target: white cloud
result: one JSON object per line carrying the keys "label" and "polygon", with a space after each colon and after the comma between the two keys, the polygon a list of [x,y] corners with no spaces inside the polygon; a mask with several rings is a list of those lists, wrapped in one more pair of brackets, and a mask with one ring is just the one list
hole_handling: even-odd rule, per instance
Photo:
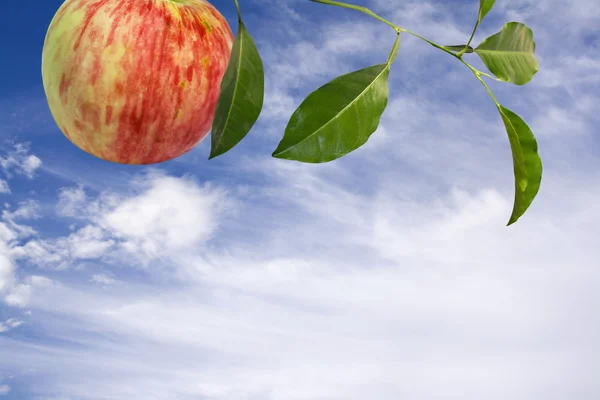
{"label": "white cloud", "polygon": [[37,156],[33,155],[29,155],[23,162],[23,163],[21,167],[24,173],[29,177],[33,177],[34,174],[36,170],[40,167],[42,163],[41,161]]}
{"label": "white cloud", "polygon": [[8,242],[17,238],[17,237],[16,233],[11,230],[9,226],[3,222],[0,222],[0,241],[4,242]]}
{"label": "white cloud", "polygon": [[36,201],[30,200],[20,202],[16,210],[12,211],[10,209],[10,204],[5,204],[1,214],[2,221],[0,221],[0,239],[1,239],[8,243],[16,239],[20,239],[29,237],[35,235],[36,231],[33,227],[16,222],[19,220],[35,220],[40,218],[39,209],[39,205]]}
{"label": "white cloud", "polygon": [[134,259],[142,265],[153,260],[197,250],[209,241],[217,228],[220,216],[225,209],[234,214],[233,202],[226,197],[225,191],[209,184],[201,186],[191,179],[166,176],[157,170],[133,182],[132,193],[124,195],[104,191],[97,199],[90,200],[82,187],[61,190],[58,214],[86,221],[86,225],[66,237],[50,240],[32,240],[22,246],[13,248],[13,253],[16,257],[29,259],[37,264],[62,268],[77,260],[108,257],[115,262]]}
{"label": "white cloud", "polygon": [[19,207],[14,211],[9,211],[7,206],[2,212],[2,219],[7,220],[13,221],[19,219],[29,220],[34,219],[40,219],[39,209],[39,205],[36,201],[32,200],[27,200],[19,203]]}
{"label": "white cloud", "polygon": [[0,333],[6,332],[12,329],[18,328],[20,326],[24,323],[23,321],[15,318],[10,318],[12,319],[9,319],[4,322],[0,322]]}
{"label": "white cloud", "polygon": [[2,179],[0,179],[0,193],[5,194],[10,194],[11,192],[10,188],[7,181]]}
{"label": "white cloud", "polygon": [[81,185],[73,188],[62,188],[59,192],[59,202],[57,208],[58,215],[68,217],[81,217],[87,215],[86,208],[87,198],[85,191]]}
{"label": "white cloud", "polygon": [[[242,204],[235,220],[228,220],[223,234],[246,228],[223,240],[223,248],[205,248],[173,258],[179,269],[161,274],[172,283],[156,287],[129,280],[110,286],[111,275],[98,274],[92,278],[100,286],[39,284],[28,304],[35,312],[37,326],[52,338],[68,338],[75,346],[40,345],[33,348],[22,342],[0,342],[0,365],[24,368],[32,364],[53,378],[39,391],[48,396],[70,395],[76,398],[125,398],[133,393],[149,399],[171,396],[182,399],[205,397],[230,400],[254,398],[289,399],[425,398],[462,398],[466,386],[474,398],[529,400],[534,395],[560,400],[550,385],[559,384],[563,393],[594,393],[599,389],[592,373],[597,344],[592,332],[600,327],[586,315],[597,300],[593,282],[600,282],[592,241],[598,235],[600,192],[556,176],[548,180],[548,192],[561,188],[570,194],[561,205],[547,200],[511,229],[504,226],[512,202],[494,188],[472,192],[458,189],[419,202],[383,182],[371,192],[354,192],[344,162],[322,168],[290,163],[275,170],[271,160],[248,165],[253,174],[265,174],[271,183],[251,195],[252,204]],[[185,179],[165,176],[173,187],[189,184]],[[122,377],[111,385],[104,384],[115,373]],[[136,191],[138,196],[148,196],[147,190]],[[94,204],[98,199],[90,197],[87,204]],[[89,219],[104,216],[93,212]]]}
{"label": "white cloud", "polygon": [[33,275],[27,277],[20,283],[15,283],[11,289],[5,297],[5,301],[8,305],[21,308],[27,307],[35,291],[51,287],[56,283],[47,277]]}
{"label": "white cloud", "polygon": [[136,249],[151,255],[159,254],[163,251],[180,251],[197,247],[208,240],[216,228],[219,214],[225,201],[223,192],[210,186],[200,187],[191,180],[168,177],[155,177],[141,184],[144,192],[121,201],[118,206],[107,210],[98,219],[100,225],[114,235],[123,239],[123,246]]}
{"label": "white cloud", "polygon": [[4,242],[0,242],[0,299],[3,299],[7,304],[22,307],[27,303],[31,290],[30,285],[20,283],[15,274],[15,264],[11,253],[11,249]]}
{"label": "white cloud", "polygon": [[11,390],[11,388],[9,386],[4,384],[5,385],[0,385],[0,396],[4,396],[8,395]]}
{"label": "white cloud", "polygon": [[14,270],[13,266],[12,261],[7,255],[7,249],[4,243],[0,243],[0,294],[7,289],[12,284],[13,280],[13,276]]}
{"label": "white cloud", "polygon": [[[15,267],[13,257],[13,246],[16,240],[29,237],[36,233],[35,229],[30,226],[21,224],[15,221],[38,219],[40,216],[38,212],[39,207],[38,203],[32,200],[28,200],[19,203],[17,209],[10,211],[10,204],[5,203],[2,211],[0,225],[0,298],[8,304],[20,306],[24,305],[29,292],[26,286],[21,285],[15,275]],[[41,163],[36,156],[28,154],[29,148],[27,144],[16,144],[12,152],[4,156],[0,156],[0,165],[7,177],[11,178],[11,171],[32,178],[35,171]],[[0,193],[11,193],[10,189],[6,180],[0,180]]]}
{"label": "white cloud", "polygon": [[31,297],[32,291],[32,287],[27,284],[15,284],[4,298],[5,302],[10,306],[19,307],[26,307]]}
{"label": "white cloud", "polygon": [[94,274],[91,279],[91,281],[97,283],[105,285],[111,285],[116,283],[116,280],[106,274]]}
{"label": "white cloud", "polygon": [[25,143],[18,143],[13,146],[13,150],[4,156],[0,156],[0,165],[8,178],[12,177],[11,172],[13,172],[19,175],[23,175],[30,179],[34,177],[36,171],[42,164],[41,160],[36,156],[29,153],[29,144]]}
{"label": "white cloud", "polygon": [[[32,293],[32,289],[40,283],[42,278],[34,276],[30,276],[22,280],[17,277],[16,265],[15,261],[28,250],[35,249],[35,246],[29,246],[26,250],[19,246],[19,240],[28,238],[36,234],[36,230],[30,226],[15,222],[15,220],[35,220],[41,218],[39,211],[39,203],[30,200],[21,202],[18,207],[13,211],[10,210],[10,205],[5,203],[4,208],[1,214],[2,221],[0,221],[0,299],[3,299],[6,304],[18,307],[25,307]],[[49,258],[56,257],[48,254]]]}
{"label": "white cloud", "polygon": [[68,237],[69,243],[64,246],[71,249],[72,257],[76,259],[98,258],[115,243],[113,240],[106,238],[106,233],[101,228],[88,225]]}

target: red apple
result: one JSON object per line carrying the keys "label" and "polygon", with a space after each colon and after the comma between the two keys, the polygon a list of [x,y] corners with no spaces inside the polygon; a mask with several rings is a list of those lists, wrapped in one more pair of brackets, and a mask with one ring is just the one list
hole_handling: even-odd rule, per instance
{"label": "red apple", "polygon": [[227,22],[215,7],[205,0],[66,0],[52,19],[44,43],[42,58],[42,74],[44,89],[51,113],[59,128],[71,142],[88,153],[105,160],[127,164],[148,164],[166,161],[184,154],[206,137],[211,128],[222,79],[229,60],[234,37]]}

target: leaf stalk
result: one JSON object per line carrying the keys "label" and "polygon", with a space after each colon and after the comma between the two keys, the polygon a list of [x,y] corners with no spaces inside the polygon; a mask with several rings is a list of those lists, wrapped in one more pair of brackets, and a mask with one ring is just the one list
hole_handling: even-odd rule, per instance
{"label": "leaf stalk", "polygon": [[389,54],[387,63],[390,65],[395,61],[398,51],[400,43],[401,34],[399,33],[398,32],[397,37],[391,50]]}
{"label": "leaf stalk", "polygon": [[468,49],[472,41],[480,23],[480,19],[478,17],[478,20],[474,27],[474,28],[468,41],[466,46],[457,54],[458,57],[462,57],[462,56]]}
{"label": "leaf stalk", "polygon": [[242,22],[242,20],[240,8],[238,1],[239,0],[234,0],[237,12],[238,18],[238,22]]}

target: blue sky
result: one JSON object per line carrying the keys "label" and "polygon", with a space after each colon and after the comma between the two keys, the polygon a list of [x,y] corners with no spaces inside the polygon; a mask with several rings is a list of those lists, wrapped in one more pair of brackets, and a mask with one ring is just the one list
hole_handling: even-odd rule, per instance
{"label": "blue sky", "polygon": [[[62,2],[48,0],[32,3],[6,2],[0,32],[4,60],[0,65],[0,193],[3,208],[0,221],[0,399],[48,400],[163,399],[257,400],[440,399],[586,400],[600,398],[600,345],[598,240],[600,233],[600,145],[597,106],[600,100],[599,4],[597,0],[498,0],[475,36],[475,45],[510,21],[524,22],[533,29],[540,71],[526,87],[489,82],[500,103],[519,114],[535,132],[544,166],[543,186],[530,209],[515,225],[505,227],[512,207],[513,183],[510,149],[500,117],[484,89],[465,68],[450,57],[412,37],[404,36],[390,79],[390,99],[380,127],[364,147],[327,165],[308,165],[271,158],[290,115],[308,93],[338,75],[384,61],[395,36],[389,28],[359,13],[300,0],[240,0],[247,27],[254,37],[267,69],[264,112],[250,134],[229,153],[208,162],[210,138],[179,159],[148,167],[111,164],[88,155],[71,144],[55,126],[45,102],[40,73],[41,49],[47,25]],[[396,23],[442,44],[464,44],[472,29],[478,1],[365,0],[360,2]],[[213,2],[237,31],[233,1]],[[476,67],[485,68],[472,54],[466,56]]]}

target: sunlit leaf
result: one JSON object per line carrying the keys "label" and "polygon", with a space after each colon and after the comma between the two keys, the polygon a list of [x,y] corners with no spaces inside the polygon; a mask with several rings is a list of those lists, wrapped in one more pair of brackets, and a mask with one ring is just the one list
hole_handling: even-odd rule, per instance
{"label": "sunlit leaf", "polygon": [[507,131],[513,156],[514,171],[515,179],[515,196],[513,210],[512,214],[508,223],[510,225],[518,220],[525,212],[531,204],[539,191],[542,175],[542,163],[538,153],[538,146],[535,138],[531,130],[528,126],[517,114],[502,106],[498,105],[499,110]]}
{"label": "sunlit leaf", "polygon": [[489,70],[497,77],[501,80],[519,85],[525,84],[531,80],[538,70],[538,64],[534,54],[535,46],[531,29],[522,23],[515,22],[511,22],[504,25],[500,32],[485,39],[475,50]]}
{"label": "sunlit leaf", "polygon": [[491,9],[493,6],[495,2],[495,0],[480,0],[480,6],[479,11],[478,22],[481,22],[483,19]]}

